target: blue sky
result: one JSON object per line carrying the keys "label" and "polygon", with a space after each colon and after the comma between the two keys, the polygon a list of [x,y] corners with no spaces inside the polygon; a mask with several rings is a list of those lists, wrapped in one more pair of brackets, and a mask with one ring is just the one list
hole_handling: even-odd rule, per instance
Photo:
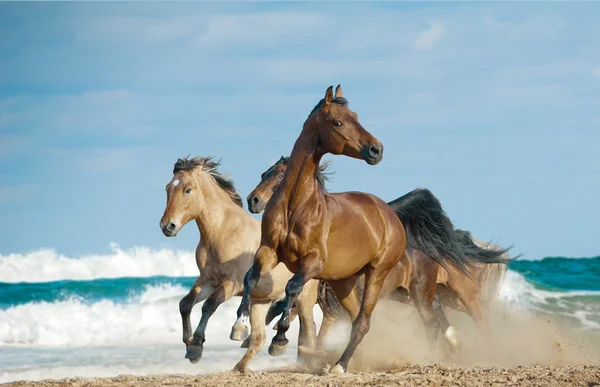
{"label": "blue sky", "polygon": [[341,83],[351,108],[359,114],[362,124],[385,144],[384,161],[374,167],[353,159],[330,155],[335,171],[330,191],[361,190],[390,201],[416,187],[428,187],[438,196],[456,226],[473,232],[476,237],[514,246],[529,259],[558,255],[575,257],[600,255],[598,232],[600,177],[600,14],[599,3],[512,2],[425,3],[276,3],[272,2],[216,3],[101,3],[67,2],[63,3],[0,3],[0,253],[25,252],[48,246],[70,256],[107,252],[112,241],[123,247],[144,246],[194,250],[199,236],[191,223],[174,239],[166,239],[157,226],[166,202],[164,189],[176,158],[188,155],[214,155],[222,159],[224,172],[229,172],[244,198],[256,184],[262,171],[282,155],[288,155],[307,115],[329,86]]}

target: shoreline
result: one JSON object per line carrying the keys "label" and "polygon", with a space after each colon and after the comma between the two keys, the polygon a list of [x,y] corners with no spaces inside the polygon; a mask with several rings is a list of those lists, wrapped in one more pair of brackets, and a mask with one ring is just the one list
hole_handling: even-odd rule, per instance
{"label": "shoreline", "polygon": [[280,369],[257,371],[247,374],[242,374],[230,371],[197,375],[168,374],[143,376],[129,375],[121,375],[116,377],[51,379],[35,381],[20,381],[5,383],[0,386],[28,387],[75,386],[123,387],[128,386],[156,386],[160,385],[179,386],[228,386],[232,385],[257,386],[336,386],[340,385],[349,386],[518,386],[600,386],[600,365],[543,366],[493,367],[461,367],[445,366],[437,365],[408,365],[392,371],[348,373],[340,376],[336,376],[324,373],[299,372],[292,369]]}

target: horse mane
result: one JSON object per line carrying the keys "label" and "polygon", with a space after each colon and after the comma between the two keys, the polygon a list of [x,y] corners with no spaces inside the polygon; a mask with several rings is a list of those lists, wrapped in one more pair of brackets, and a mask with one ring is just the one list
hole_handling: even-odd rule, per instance
{"label": "horse mane", "polygon": [[[335,173],[329,170],[332,164],[331,160],[327,160],[319,165],[317,172],[316,178],[319,184],[323,189],[328,190],[325,186],[325,181],[331,181],[330,176]],[[282,156],[277,162],[264,172],[261,175],[261,180],[262,180],[275,170],[276,167],[282,164],[287,164],[289,157]]]}
{"label": "horse mane", "polygon": [[189,156],[184,158],[179,158],[174,165],[173,174],[175,174],[180,171],[192,170],[199,167],[210,176],[211,176],[220,188],[227,193],[233,202],[242,208],[243,208],[243,202],[235,187],[233,180],[226,174],[220,173],[217,168],[221,165],[221,161],[213,161],[213,156],[201,157],[198,156],[188,159]]}
{"label": "horse mane", "polygon": [[[346,98],[342,97],[335,97],[332,99],[332,103],[347,107],[348,105],[348,101]],[[310,116],[322,106],[324,102],[324,98],[322,98],[312,110],[309,115]]]}

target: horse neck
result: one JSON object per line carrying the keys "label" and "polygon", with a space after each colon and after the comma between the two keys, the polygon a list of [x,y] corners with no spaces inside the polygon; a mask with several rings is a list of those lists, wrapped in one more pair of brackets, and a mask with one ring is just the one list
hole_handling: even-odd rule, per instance
{"label": "horse neck", "polygon": [[203,203],[194,219],[196,222],[201,238],[201,243],[208,246],[217,244],[231,235],[231,230],[235,230],[250,222],[254,219],[239,206],[233,202],[227,193],[225,192],[215,184],[205,184],[202,189]]}
{"label": "horse neck", "polygon": [[286,171],[279,191],[282,199],[287,202],[288,209],[292,209],[298,206],[304,202],[306,198],[318,192],[319,188],[316,178],[318,172],[319,164],[323,154],[317,151],[317,143],[316,134],[311,133],[305,129],[295,143],[286,167]]}

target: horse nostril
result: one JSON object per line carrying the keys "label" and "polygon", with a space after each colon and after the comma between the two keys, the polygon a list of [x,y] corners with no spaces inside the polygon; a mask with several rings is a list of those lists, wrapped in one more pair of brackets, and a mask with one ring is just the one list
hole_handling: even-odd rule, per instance
{"label": "horse nostril", "polygon": [[380,154],[380,150],[378,146],[376,145],[371,145],[369,149],[369,154],[374,157],[378,156]]}
{"label": "horse nostril", "polygon": [[174,223],[169,223],[167,227],[168,232],[169,231],[171,231],[175,230],[176,226]]}
{"label": "horse nostril", "polygon": [[253,196],[251,200],[253,204],[257,204],[259,201],[258,197],[254,196]]}

